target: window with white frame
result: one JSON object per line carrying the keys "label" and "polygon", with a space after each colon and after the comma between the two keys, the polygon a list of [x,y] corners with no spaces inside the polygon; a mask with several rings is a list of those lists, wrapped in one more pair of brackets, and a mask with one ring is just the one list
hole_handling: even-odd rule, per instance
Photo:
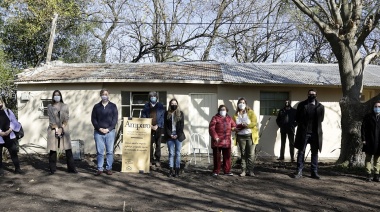
{"label": "window with white frame", "polygon": [[41,103],[39,109],[40,113],[41,111],[40,118],[48,118],[47,107],[51,102],[51,99],[41,99]]}
{"label": "window with white frame", "polygon": [[[141,112],[144,106],[148,101],[148,96],[149,92],[139,92],[123,91],[121,92],[122,102],[121,109],[122,117],[141,117]],[[165,91],[158,91],[158,101],[162,103],[164,106],[164,108],[166,108],[166,104],[167,92]]]}
{"label": "window with white frame", "polygon": [[279,92],[265,91],[261,91],[260,94],[260,115],[272,115],[276,116],[279,110],[284,107],[284,104],[285,100],[289,99],[289,92]]}

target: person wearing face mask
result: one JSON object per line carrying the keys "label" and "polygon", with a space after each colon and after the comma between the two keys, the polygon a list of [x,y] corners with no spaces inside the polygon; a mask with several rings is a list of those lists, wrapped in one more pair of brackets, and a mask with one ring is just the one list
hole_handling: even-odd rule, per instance
{"label": "person wearing face mask", "polygon": [[317,100],[317,91],[311,88],[308,92],[308,99],[299,103],[296,114],[296,121],[298,125],[296,135],[295,142],[295,146],[298,150],[297,161],[297,169],[294,178],[298,179],[302,177],[302,172],[304,165],[305,150],[308,143],[310,144],[311,154],[311,177],[315,179],[320,179],[320,176],[318,174],[318,151],[322,151],[322,142],[323,136],[322,127],[322,123],[324,119],[324,114],[325,110],[323,105]]}
{"label": "person wearing face mask", "polygon": [[52,96],[51,103],[47,107],[47,111],[49,119],[49,125],[47,129],[47,149],[49,153],[49,168],[50,174],[54,174],[56,172],[57,154],[57,149],[60,148],[65,150],[67,163],[67,169],[69,173],[78,173],[75,167],[72,151],[69,124],[68,126],[69,114],[69,110],[68,105],[63,102],[62,94],[59,90],[55,90]]}
{"label": "person wearing face mask", "polygon": [[221,155],[223,155],[223,171],[225,175],[229,176],[233,176],[233,173],[231,173],[231,133],[235,130],[236,126],[235,122],[232,119],[228,114],[228,108],[224,105],[220,105],[218,109],[218,113],[213,117],[209,124],[209,134],[211,138],[211,146],[213,150],[213,155],[214,167],[212,176],[217,177],[219,174],[221,167]]}
{"label": "person wearing face mask", "polygon": [[18,156],[18,151],[16,141],[16,136],[14,132],[18,132],[20,130],[21,126],[21,125],[17,120],[14,114],[10,109],[6,108],[4,101],[0,98],[0,175],[1,177],[4,173],[3,165],[2,161],[3,157],[3,147],[7,148],[9,153],[11,157],[11,159],[15,167],[15,174],[24,174],[24,173],[20,168],[20,162]]}
{"label": "person wearing face mask", "polygon": [[[164,126],[165,136],[167,139],[167,143],[169,154],[169,170],[168,177],[179,177],[181,157],[182,140],[183,142],[186,138],[184,132],[184,115],[180,108],[176,99],[170,99],[168,109],[165,113],[164,117]],[[175,157],[175,162],[174,160]]]}
{"label": "person wearing face mask", "polygon": [[153,91],[149,93],[148,98],[149,98],[149,102],[145,104],[141,114],[141,118],[150,118],[152,119],[151,130],[151,138],[150,157],[153,164],[151,165],[154,165],[159,168],[161,167],[160,163],[161,153],[161,144],[163,136],[164,116],[165,110],[162,104],[158,101],[158,97],[157,92]]}
{"label": "person wearing face mask", "polygon": [[[363,148],[362,150],[366,155],[365,160],[365,164],[367,176],[367,181],[372,181],[379,182],[380,160],[380,100],[377,100],[372,107],[372,111],[364,116],[361,127],[361,136],[363,144]],[[373,168],[371,162],[373,158]],[[372,170],[374,175],[372,180]]]}
{"label": "person wearing face mask", "polygon": [[277,124],[280,129],[281,139],[281,143],[280,156],[277,160],[284,160],[285,147],[286,141],[286,137],[288,137],[289,141],[289,149],[291,158],[291,162],[294,162],[294,142],[295,128],[297,125],[297,123],[295,119],[296,115],[296,109],[292,108],[290,104],[291,100],[286,100],[285,103],[285,107],[280,110],[276,119]]}
{"label": "person wearing face mask", "polygon": [[254,168],[255,152],[256,146],[259,142],[258,130],[257,125],[257,118],[253,110],[248,107],[247,102],[245,98],[240,98],[237,105],[237,109],[233,118],[236,124],[236,140],[239,146],[241,154],[241,161],[242,171],[240,174],[241,177],[248,176],[254,176],[253,169]]}
{"label": "person wearing face mask", "polygon": [[98,176],[102,174],[104,169],[104,151],[106,151],[106,169],[105,173],[108,175],[112,175],[113,156],[113,152],[115,136],[115,129],[118,119],[118,113],[117,106],[113,103],[109,101],[109,93],[107,89],[102,89],[100,92],[101,101],[94,105],[92,112],[91,119],[92,124],[94,128],[94,138],[96,147],[97,155],[97,170],[94,176]]}

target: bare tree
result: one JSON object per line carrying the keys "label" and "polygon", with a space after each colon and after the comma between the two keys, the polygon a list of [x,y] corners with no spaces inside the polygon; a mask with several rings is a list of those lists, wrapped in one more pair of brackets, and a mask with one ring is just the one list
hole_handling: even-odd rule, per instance
{"label": "bare tree", "polygon": [[294,38],[293,33],[294,27],[286,22],[289,18],[285,11],[286,9],[285,4],[279,0],[272,0],[268,1],[259,0],[255,1],[249,1],[239,2],[239,16],[235,19],[234,23],[229,26],[228,31],[220,40],[220,45],[224,51],[222,53],[230,55],[238,62],[261,62],[270,61],[275,62],[286,55],[286,54],[290,49],[288,48]]}
{"label": "bare tree", "polygon": [[329,43],[338,62],[341,79],[343,97],[340,102],[342,117],[341,122],[342,130],[341,153],[338,162],[355,162],[361,155],[361,147],[360,128],[363,115],[368,112],[373,103],[374,99],[362,104],[360,98],[363,86],[363,77],[365,68],[374,58],[379,56],[379,44],[377,39],[371,39],[370,35],[376,28],[379,23],[380,15],[380,5],[379,1],[365,0],[328,0],[324,1],[312,0],[291,0],[303,13],[307,15],[318,28]]}
{"label": "bare tree", "polygon": [[126,0],[99,0],[97,1],[89,2],[88,9],[85,13],[86,13],[87,17],[94,25],[91,31],[94,37],[100,41],[100,62],[106,62],[107,55],[107,51],[110,46],[110,38],[112,34],[117,28],[124,19],[122,18],[126,15],[125,12],[125,7],[128,1]]}

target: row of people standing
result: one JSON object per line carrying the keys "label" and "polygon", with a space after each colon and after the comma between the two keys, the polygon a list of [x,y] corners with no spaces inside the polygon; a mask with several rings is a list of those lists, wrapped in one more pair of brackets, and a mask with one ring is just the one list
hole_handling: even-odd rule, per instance
{"label": "row of people standing", "polygon": [[[255,155],[255,150],[259,140],[257,125],[257,119],[253,111],[247,105],[246,99],[240,98],[237,105],[237,109],[232,119],[227,113],[229,109],[224,105],[219,105],[218,112],[212,119],[209,125],[209,133],[211,137],[211,143],[213,151],[214,161],[214,165],[213,176],[218,176],[221,168],[221,152],[223,155],[223,166],[224,174],[232,176],[231,169],[231,133],[236,132],[235,138],[239,146],[242,160],[242,168],[240,176],[254,175],[253,171]],[[322,151],[322,124],[324,117],[324,106],[316,100],[317,94],[316,90],[312,89],[308,91],[308,99],[302,102],[298,105],[297,110],[291,108],[289,99],[285,102],[285,106],[280,112],[276,121],[280,128],[281,136],[281,141],[280,160],[284,160],[284,155],[286,135],[288,135],[290,148],[291,160],[294,161],[294,147],[298,149],[296,174],[295,172],[294,178],[301,178],[304,165],[305,150],[308,143],[310,145],[312,154],[311,157],[311,178],[320,179],[318,172],[318,151]],[[294,143],[294,132],[298,122],[296,138]]]}
{"label": "row of people standing", "polygon": [[167,111],[163,106],[158,100],[158,96],[157,92],[151,91],[148,96],[149,102],[145,104],[141,114],[142,118],[152,118],[151,137],[151,150],[150,155],[151,161],[156,167],[160,168],[161,152],[161,142],[166,139],[169,155],[169,170],[168,177],[178,177],[180,173],[181,151],[182,146],[182,142],[186,139],[184,131],[184,115],[176,99],[170,99]]}
{"label": "row of people standing", "polygon": [[[218,109],[218,113],[213,117],[209,124],[209,132],[211,139],[211,146],[213,150],[213,157],[214,167],[212,176],[217,177],[220,173],[221,167],[223,164],[223,171],[224,175],[233,176],[231,169],[231,162],[232,132],[236,132],[235,145],[237,141],[240,149],[242,162],[241,164],[242,168],[240,176],[252,176],[254,175],[253,171],[256,145],[258,144],[258,138],[257,119],[252,109],[248,107],[247,102],[245,98],[240,98],[238,101],[238,107],[233,117],[228,116],[228,108],[224,105],[220,105]],[[223,154],[223,162],[221,162],[221,157]]]}
{"label": "row of people standing", "polygon": [[[142,118],[152,118],[151,149],[151,157],[154,161],[156,166],[160,166],[161,146],[162,139],[167,140],[169,155],[170,176],[178,176],[179,172],[181,156],[180,153],[182,146],[182,141],[186,139],[184,132],[184,114],[180,109],[177,99],[170,100],[167,112],[158,100],[157,92],[149,92],[149,101],[144,107],[142,114]],[[94,137],[97,154],[97,169],[95,175],[96,177],[104,173],[108,175],[112,175],[113,155],[115,135],[115,129],[118,119],[118,111],[116,105],[109,100],[109,91],[103,88],[100,92],[101,101],[94,105],[91,115],[91,121],[94,128]],[[53,92],[52,101],[48,106],[49,125],[47,131],[48,133],[47,146],[49,154],[49,170],[52,175],[56,172],[57,154],[57,149],[61,148],[65,149],[67,162],[67,170],[71,173],[78,173],[75,167],[72,151],[69,126],[69,108],[63,101],[62,93],[57,90]],[[104,171],[104,151],[106,154],[106,165]]]}

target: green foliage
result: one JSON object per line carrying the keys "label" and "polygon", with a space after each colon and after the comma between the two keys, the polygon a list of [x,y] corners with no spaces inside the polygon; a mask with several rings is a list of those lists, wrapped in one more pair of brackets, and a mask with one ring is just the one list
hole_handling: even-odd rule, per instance
{"label": "green foliage", "polygon": [[88,51],[89,46],[88,39],[83,39],[82,35],[86,33],[89,27],[81,22],[81,1],[71,0],[45,0],[41,1],[29,0],[5,0],[1,4],[5,18],[2,29],[0,32],[0,37],[4,41],[3,50],[9,57],[14,67],[22,68],[35,67],[45,60],[51,29],[53,15],[58,13],[58,18],[53,50],[52,56],[52,60],[60,59],[71,62],[82,62],[90,57]]}
{"label": "green foliage", "polygon": [[[4,52],[0,50],[0,93],[1,97],[5,102],[8,108],[10,108],[14,110],[16,107],[16,97],[15,99],[16,94],[16,90],[15,86],[13,82],[14,76],[14,71],[10,66],[6,59]],[[1,39],[0,41],[0,47],[1,45]]]}

